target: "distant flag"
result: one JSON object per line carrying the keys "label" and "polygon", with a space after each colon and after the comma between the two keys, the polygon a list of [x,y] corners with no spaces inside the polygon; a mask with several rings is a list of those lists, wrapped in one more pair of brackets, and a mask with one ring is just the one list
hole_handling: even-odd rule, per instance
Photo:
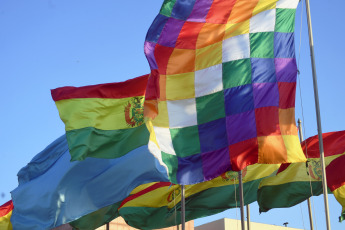
{"label": "distant flag", "polygon": [[[181,194],[180,185],[172,185],[166,182],[156,182],[142,185],[134,189],[128,197],[122,201],[101,209],[70,223],[74,227],[78,229],[94,229],[105,224],[118,216],[122,216],[128,224],[135,228],[144,229],[156,229],[180,224],[181,201]],[[225,210],[239,206],[238,176],[238,172],[229,171],[210,181],[192,185],[185,186],[186,206],[186,220],[190,220],[218,213]],[[256,201],[258,185],[263,178],[269,176],[279,168],[279,165],[251,165],[243,170],[244,194],[246,204]]]}
{"label": "distant flag", "polygon": [[327,184],[330,189],[339,203],[340,203],[342,207],[342,211],[340,216],[339,219],[340,222],[344,220],[345,218],[345,155],[343,155],[338,158],[330,163],[327,167],[326,170],[327,180]]}
{"label": "distant flag", "polygon": [[114,159],[108,159],[88,158],[82,161],[70,162],[71,157],[69,152],[65,134],[63,135],[32,159],[27,166],[21,169],[18,173],[18,179],[19,183],[18,187],[11,192],[14,208],[11,219],[14,230],[49,229],[68,223],[88,214],[125,199],[133,189],[142,184],[158,181],[168,181],[166,170],[152,155],[148,150],[147,144],[132,150],[125,155]]}
{"label": "distant flag", "polygon": [[0,206],[0,229],[3,230],[12,230],[12,225],[10,219],[12,214],[13,206],[12,200],[11,200]]}
{"label": "distant flag", "polygon": [[143,105],[148,75],[144,75],[124,82],[104,84],[80,87],[63,87],[55,89],[51,91],[53,99],[56,103],[61,118],[65,125],[67,139],[72,160],[82,160],[87,157],[106,158],[115,158],[123,156],[130,151],[148,143],[149,133],[144,123],[143,110]]}
{"label": "distant flag", "polygon": [[154,20],[147,33],[144,50],[151,69],[146,93],[145,116],[150,119],[147,124],[151,133],[149,146],[151,151],[167,165],[171,182],[179,184],[192,184],[212,179],[229,170],[238,171],[253,163],[272,164],[294,162],[302,162],[306,160],[300,147],[295,120],[295,95],[297,68],[295,59],[294,30],[295,11],[299,0],[231,0],[227,1],[217,0],[165,0],[158,15]]}
{"label": "distant flag", "polygon": [[[291,207],[307,199],[313,195],[316,196],[323,193],[322,184],[322,173],[319,148],[318,136],[316,135],[302,142],[302,148],[308,158],[307,164],[303,163],[299,163],[283,164],[280,168],[277,175],[272,177],[263,179],[259,187],[258,194],[258,201],[260,212],[265,212],[273,208]],[[345,174],[341,174],[342,168],[339,168],[339,164],[332,164],[345,157],[345,131],[341,131],[337,132],[323,133],[323,139],[325,159],[326,170],[331,172],[327,174],[327,181],[330,181],[329,188],[334,189],[340,187],[341,183],[345,183]],[[339,173],[335,173],[335,171],[339,171]],[[339,198],[341,201],[341,194]],[[329,167],[333,165],[331,169]]]}

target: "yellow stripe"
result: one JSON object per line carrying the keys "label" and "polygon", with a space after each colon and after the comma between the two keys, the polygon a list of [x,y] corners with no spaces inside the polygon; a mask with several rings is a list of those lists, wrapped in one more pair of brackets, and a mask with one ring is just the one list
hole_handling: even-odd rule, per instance
{"label": "yellow stripe", "polygon": [[345,209],[345,185],[344,185],[333,191],[333,193],[337,201],[342,205],[343,209],[342,209],[344,213]]}
{"label": "yellow stripe", "polygon": [[3,230],[12,230],[12,225],[10,221],[11,215],[12,215],[12,211],[9,212],[9,213],[4,216],[0,217],[0,229]]}
{"label": "yellow stripe", "polygon": [[[309,182],[309,180],[312,182],[321,181],[321,177],[320,179],[314,179],[313,177],[309,176],[307,172],[306,163],[302,162],[304,163],[293,163],[289,165],[287,169],[277,175],[276,176],[264,179],[260,184],[259,188],[263,187],[264,186],[272,186],[284,184],[294,182]],[[332,161],[340,156],[345,154],[345,153],[341,153],[343,154],[334,155],[334,156],[325,157],[325,166],[329,165]],[[319,162],[319,158],[311,158],[310,161],[314,161]]]}
{"label": "yellow stripe", "polygon": [[[58,101],[57,100],[56,105],[59,111],[60,117],[65,124],[66,131],[88,127],[92,127],[103,130],[111,130],[132,128],[127,123],[125,119],[125,108],[131,100],[132,98],[113,99],[93,98],[85,98],[81,99],[70,99]],[[129,115],[132,117],[132,114]]]}
{"label": "yellow stripe", "polygon": [[[180,185],[174,185],[170,187],[162,187],[138,197],[137,198],[126,203],[123,207],[159,207],[168,206],[169,209],[173,207],[181,200],[180,191]],[[210,188],[225,186],[229,185],[238,184],[238,179],[232,180],[225,180],[220,176],[212,180],[193,185],[189,185],[185,186],[185,198],[189,197],[195,194]],[[279,165],[264,165],[256,164],[247,167],[247,171],[243,179],[244,183],[263,178],[272,175],[279,167]],[[131,194],[138,192],[154,184],[155,183],[152,183],[139,186]],[[238,172],[230,172],[235,175],[235,179]]]}

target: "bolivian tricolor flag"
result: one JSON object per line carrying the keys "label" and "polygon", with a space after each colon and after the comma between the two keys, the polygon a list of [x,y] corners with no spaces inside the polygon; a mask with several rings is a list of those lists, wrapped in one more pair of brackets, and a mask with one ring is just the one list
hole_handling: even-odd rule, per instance
{"label": "bolivian tricolor flag", "polygon": [[[322,170],[321,168],[318,135],[306,139],[308,140],[302,142],[302,148],[308,160],[307,164],[305,163],[301,163],[283,164],[280,168],[277,175],[273,177],[263,179],[259,187],[258,194],[258,203],[260,208],[260,212],[265,212],[273,208],[291,207],[307,199],[313,195],[315,196],[323,193],[322,186]],[[345,156],[345,131],[341,131],[337,132],[323,133],[324,152],[326,169],[328,170],[332,163]],[[345,173],[340,173],[344,169],[338,164],[336,167],[332,166],[332,171],[326,174],[327,180],[334,184],[333,188],[329,187],[334,192],[337,187],[342,195],[339,195],[339,202],[343,201],[345,188],[340,187],[345,184]]]}
{"label": "bolivian tricolor flag", "polygon": [[[119,213],[130,226],[140,229],[157,229],[176,225],[181,223],[181,186],[165,182],[153,183],[140,186],[135,189],[130,196],[123,201],[119,208]],[[239,207],[240,203],[238,183],[238,172],[229,171],[212,180],[192,185],[185,186],[186,213],[185,214],[186,221],[211,215],[224,211],[230,208]],[[244,201],[246,205],[257,200],[257,193],[258,186],[262,178],[269,176],[277,170],[280,165],[262,165],[257,164],[246,167],[243,171]]]}
{"label": "bolivian tricolor flag", "polygon": [[11,200],[0,206],[0,229],[3,230],[12,230],[12,223],[11,225],[10,219],[12,214],[13,206],[12,200]]}
{"label": "bolivian tricolor flag", "polygon": [[55,89],[51,91],[53,99],[59,111],[60,117],[65,124],[66,134],[71,155],[71,160],[82,160],[87,157],[106,158],[116,158],[124,155],[135,148],[148,144],[149,134],[147,129],[144,123],[143,110],[144,97],[148,78],[148,74],[124,82],[104,84],[80,87],[63,87]]}
{"label": "bolivian tricolor flag", "polygon": [[[122,216],[130,226],[140,229],[157,229],[176,225],[180,224],[181,200],[181,189],[180,185],[175,185],[168,182],[156,182],[141,185],[134,189],[128,197],[121,202],[116,203],[84,216],[70,223],[75,229],[94,229],[107,223],[118,216]],[[210,181],[192,185],[185,186],[186,208],[186,221],[207,216],[221,212],[230,208],[239,207],[238,172],[229,171]],[[262,178],[272,175],[279,167],[279,165],[260,165],[256,164],[249,166],[243,170],[244,196],[245,205],[254,202],[257,198],[257,193],[258,186]]]}
{"label": "bolivian tricolor flag", "polygon": [[340,222],[344,220],[345,218],[345,166],[345,155],[343,155],[330,163],[327,167],[326,170],[326,174],[328,179],[327,182],[328,186],[333,193],[338,202],[342,205],[342,211],[341,215],[339,218]]}

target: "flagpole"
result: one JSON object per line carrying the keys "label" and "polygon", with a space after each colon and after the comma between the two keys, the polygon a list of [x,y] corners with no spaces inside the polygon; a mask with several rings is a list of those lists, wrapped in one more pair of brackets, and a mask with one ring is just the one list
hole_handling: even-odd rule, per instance
{"label": "flagpole", "polygon": [[[308,207],[309,214],[310,226],[311,230],[314,230],[313,221],[312,211],[311,206],[311,199],[309,198],[307,199]],[[301,143],[302,142],[304,141],[303,134],[302,130],[301,121],[302,120],[298,119],[298,127],[300,139]]]}
{"label": "flagpole", "polygon": [[247,217],[247,230],[250,230],[250,206],[248,205],[246,205]]}
{"label": "flagpole", "polygon": [[185,230],[185,192],[184,185],[181,185],[181,220],[182,230]]}
{"label": "flagpole", "polygon": [[319,142],[320,158],[322,169],[322,180],[324,199],[325,210],[326,222],[327,230],[330,230],[331,228],[330,224],[328,199],[327,190],[327,185],[326,174],[324,158],[324,152],[322,136],[321,120],[320,113],[318,90],[316,72],[315,64],[314,49],[314,48],[311,19],[310,13],[310,9],[309,0],[306,0],[306,6],[307,16],[308,28],[309,36],[310,50],[311,60],[313,79],[314,92],[315,102],[316,112],[317,122],[318,134]]}
{"label": "flagpole", "polygon": [[245,230],[245,226],[244,211],[244,205],[243,190],[242,173],[242,171],[240,171],[238,172],[239,184],[240,201],[241,220],[241,222],[242,230]]}

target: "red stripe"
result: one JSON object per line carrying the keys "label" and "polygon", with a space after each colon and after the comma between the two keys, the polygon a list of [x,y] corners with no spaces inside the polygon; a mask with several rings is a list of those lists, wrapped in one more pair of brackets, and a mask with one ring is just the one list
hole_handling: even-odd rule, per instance
{"label": "red stripe", "polygon": [[333,191],[336,189],[342,187],[340,186],[345,186],[345,155],[343,155],[335,159],[326,167],[326,171],[327,183],[328,187]]}
{"label": "red stripe", "polygon": [[123,200],[119,208],[117,209],[119,209],[128,202],[137,198],[147,193],[159,188],[168,186],[173,185],[175,185],[169,182],[157,182],[151,186],[137,193],[130,196]]}
{"label": "red stripe", "polygon": [[[323,139],[324,151],[325,157],[335,155],[337,155],[345,152],[345,131],[339,131],[337,132],[333,132],[325,133],[322,135]],[[318,135],[311,137],[306,140],[302,143],[301,143],[304,153],[308,155],[308,158],[318,158],[320,157],[319,146]]]}
{"label": "red stripe", "polygon": [[139,96],[144,96],[145,94],[148,78],[149,74],[128,80],[123,82],[115,83],[109,83],[105,84],[93,85],[81,87],[72,87],[68,86],[55,89],[51,90],[51,94],[54,101],[58,101],[67,99],[82,98],[123,98]]}
{"label": "red stripe", "polygon": [[10,201],[9,201],[4,204],[0,206],[0,217],[2,217],[6,215],[11,211],[13,210],[13,204],[11,199]]}

